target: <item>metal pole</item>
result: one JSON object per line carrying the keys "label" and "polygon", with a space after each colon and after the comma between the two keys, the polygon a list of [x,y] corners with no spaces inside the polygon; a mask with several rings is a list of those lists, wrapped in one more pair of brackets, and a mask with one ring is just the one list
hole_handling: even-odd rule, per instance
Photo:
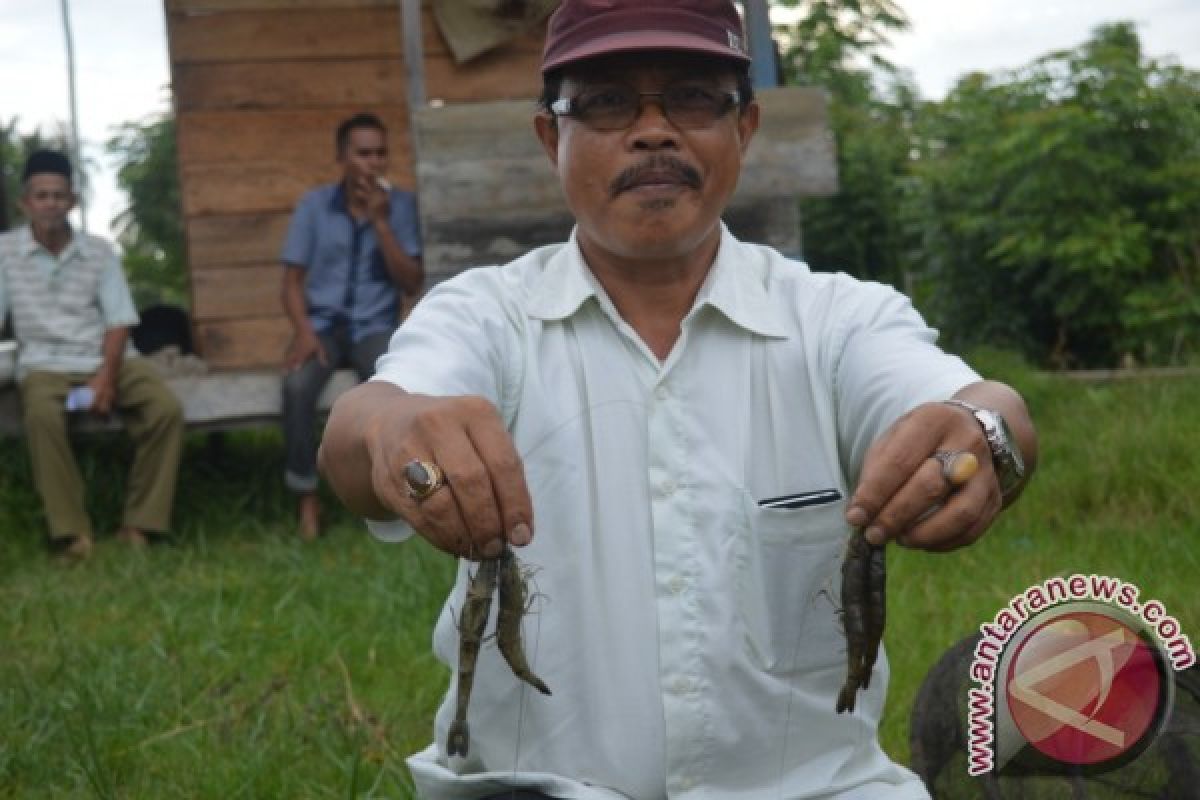
{"label": "metal pole", "polygon": [[767,0],[744,0],[743,4],[752,60],[750,71],[750,77],[755,88],[769,88],[778,86],[774,44],[771,34],[771,26]]}
{"label": "metal pole", "polygon": [[79,132],[76,93],[74,51],[68,6],[68,0],[60,0],[62,19],[66,45],[70,114],[76,191],[78,198],[82,232],[87,233],[87,218],[86,201],[84,197],[82,143]]}
{"label": "metal pole", "polygon": [[421,9],[420,0],[402,0],[402,25],[404,57],[408,80],[408,102],[410,115],[425,105],[425,93]]}
{"label": "metal pole", "polygon": [[[9,227],[8,207],[9,203],[7,195],[7,179],[4,174],[5,170],[4,154],[7,148],[7,131],[4,127],[0,126],[0,233],[7,231]],[[0,319],[0,327],[4,324]]]}

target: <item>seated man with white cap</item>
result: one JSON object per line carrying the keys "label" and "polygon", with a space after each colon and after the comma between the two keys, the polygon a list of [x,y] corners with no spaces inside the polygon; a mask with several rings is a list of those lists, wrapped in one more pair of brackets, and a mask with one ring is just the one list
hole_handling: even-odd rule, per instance
{"label": "seated man with white cap", "polygon": [[135,446],[122,521],[115,538],[137,547],[164,536],[169,529],[184,432],[182,406],[151,364],[138,358],[127,340],[138,318],[120,263],[110,245],[101,238],[73,230],[67,217],[75,202],[70,161],[60,152],[42,150],[31,154],[24,168],[21,203],[29,224],[0,236],[0,320],[11,310],[19,350],[17,368],[25,432],[35,484],[43,502],[51,551],[71,560],[89,556],[93,542],[92,522],[84,506],[85,488],[68,439],[67,414],[72,411],[105,416],[118,411]]}

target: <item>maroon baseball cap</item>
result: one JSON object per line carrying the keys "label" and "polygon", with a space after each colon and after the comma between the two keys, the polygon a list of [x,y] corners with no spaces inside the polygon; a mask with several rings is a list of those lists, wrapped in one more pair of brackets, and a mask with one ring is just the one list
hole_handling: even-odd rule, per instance
{"label": "maroon baseball cap", "polygon": [[564,0],[550,19],[544,48],[542,68],[543,73],[573,62],[605,54],[644,50],[676,50],[707,54],[747,63],[751,60],[747,53],[741,18],[732,0]]}

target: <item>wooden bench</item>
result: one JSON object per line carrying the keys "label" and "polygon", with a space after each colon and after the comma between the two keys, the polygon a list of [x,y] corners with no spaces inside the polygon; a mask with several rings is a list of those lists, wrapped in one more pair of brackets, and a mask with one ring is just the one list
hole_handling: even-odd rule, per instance
{"label": "wooden bench", "polygon": [[[172,377],[164,379],[182,402],[187,429],[210,432],[277,424],[281,421],[281,393],[282,375],[276,371],[212,373],[198,376]],[[0,437],[22,436],[22,420],[17,389],[11,384],[0,389]],[[319,411],[326,414],[338,396],[357,384],[357,375],[347,368],[335,373],[318,402]],[[83,414],[72,422],[71,430],[86,433],[121,429],[119,417],[103,419]]]}

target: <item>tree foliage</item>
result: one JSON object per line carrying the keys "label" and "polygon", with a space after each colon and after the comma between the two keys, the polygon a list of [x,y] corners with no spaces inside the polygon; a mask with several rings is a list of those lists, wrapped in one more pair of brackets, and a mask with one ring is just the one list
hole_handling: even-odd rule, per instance
{"label": "tree foliage", "polygon": [[921,234],[919,253],[926,265],[933,312],[967,343],[989,341],[1016,345],[1043,362],[1058,366],[1111,365],[1127,354],[1143,362],[1172,363],[1197,352],[1200,305],[1200,74],[1145,59],[1132,23],[1098,27],[1092,39],[1075,50],[1051,54],[1022,69],[1000,77],[966,76],[941,104],[927,107],[916,135],[922,157],[914,163],[915,191],[905,214]]}
{"label": "tree foliage", "polygon": [[[830,94],[830,123],[835,142],[840,191],[832,197],[804,199],[801,204],[805,257],[811,264],[844,270],[861,277],[903,285],[904,280],[901,256],[905,247],[899,212],[908,166],[909,132],[917,105],[917,91],[897,69],[879,54],[890,34],[908,29],[908,22],[899,6],[889,0],[840,1],[822,0],[780,2],[783,6],[799,8],[801,15],[795,23],[775,29],[777,38],[784,44],[781,59],[785,83],[823,87]],[[888,81],[887,97],[877,90],[877,75]]]}
{"label": "tree foliage", "polygon": [[782,57],[785,73],[792,82],[827,86],[836,94],[840,94],[842,77],[849,78],[854,85],[860,72],[854,67],[864,62],[888,70],[893,66],[879,54],[880,49],[889,43],[889,34],[908,29],[909,22],[899,5],[891,0],[778,0],[776,5],[799,10],[798,20],[777,30],[779,37],[786,44]]}
{"label": "tree foliage", "polygon": [[[832,98],[829,121],[835,138],[840,191],[831,197],[805,199],[801,204],[806,258],[815,265],[833,266],[862,278],[887,282],[903,289],[907,283],[905,256],[910,246],[902,211],[910,184],[909,177],[912,122],[918,106],[915,91],[897,77],[891,98],[884,100],[864,90],[862,100],[852,100],[843,95]],[[862,75],[864,87],[869,86],[869,76]]]}
{"label": "tree foliage", "polygon": [[129,207],[113,221],[124,253],[124,263],[132,292],[138,307],[160,302],[187,306],[187,279],[186,242],[182,217],[177,164],[174,115],[166,114],[143,121],[125,123],[108,142],[107,149],[118,161],[117,183],[129,196]]}
{"label": "tree foliage", "polygon": [[1176,363],[1200,356],[1200,73],[1145,58],[1132,23],[1102,25],[1081,47],[1048,55],[1023,68],[993,76],[974,74],[964,77],[943,102],[922,102],[906,76],[877,55],[887,33],[905,28],[905,18],[885,0],[868,3],[806,2],[807,18],[778,34],[785,43],[784,70],[789,82],[823,85],[831,94],[831,124],[838,148],[839,194],[802,202],[806,259],[818,269],[840,269],[909,290],[956,347],[989,344],[1016,347],[1039,363],[1056,366],[1110,366],[1129,357],[1144,363]]}

